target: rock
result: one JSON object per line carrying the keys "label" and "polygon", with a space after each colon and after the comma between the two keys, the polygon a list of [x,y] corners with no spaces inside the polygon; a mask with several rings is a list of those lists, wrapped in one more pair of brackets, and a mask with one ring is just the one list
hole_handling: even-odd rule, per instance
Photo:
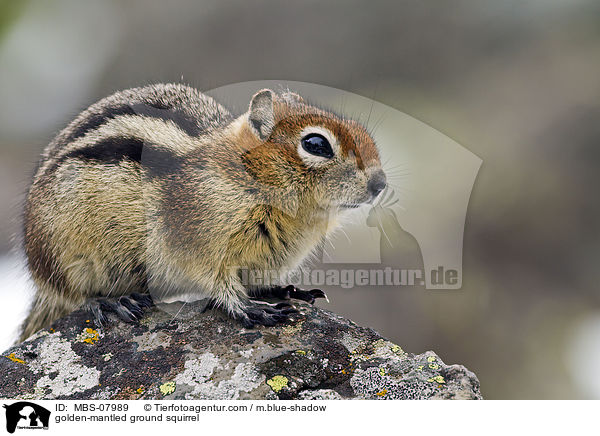
{"label": "rock", "polygon": [[202,312],[203,302],[184,304],[161,305],[148,312],[139,324],[129,324],[113,319],[111,325],[96,330],[85,311],[77,311],[55,323],[51,329],[41,331],[25,342],[6,351],[0,359],[0,397],[14,399],[356,399],[480,399],[479,381],[473,373],[458,365],[445,365],[433,351],[415,355],[407,353],[375,332],[325,310],[298,303],[304,314],[288,325],[247,330],[215,310]]}

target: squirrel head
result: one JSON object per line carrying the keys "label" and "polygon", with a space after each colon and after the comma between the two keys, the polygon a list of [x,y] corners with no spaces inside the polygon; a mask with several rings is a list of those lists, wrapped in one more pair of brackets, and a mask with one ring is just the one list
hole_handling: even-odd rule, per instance
{"label": "squirrel head", "polygon": [[247,171],[255,181],[266,186],[296,191],[316,201],[320,207],[328,209],[341,209],[354,208],[364,203],[371,203],[386,186],[386,177],[381,167],[380,157],[373,139],[361,124],[308,104],[297,94],[288,92],[278,95],[268,89],[259,90],[252,98],[248,110],[240,119],[239,143],[243,144],[242,161]]}

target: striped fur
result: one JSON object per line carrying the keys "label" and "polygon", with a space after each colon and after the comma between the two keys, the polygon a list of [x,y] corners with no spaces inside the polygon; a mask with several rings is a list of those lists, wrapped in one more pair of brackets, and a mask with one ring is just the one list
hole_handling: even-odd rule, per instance
{"label": "striped fur", "polygon": [[[379,155],[371,138],[360,124],[308,105],[294,93],[278,96],[267,90],[249,111],[236,119],[211,98],[183,85],[156,85],[119,92],[91,106],[81,114],[51,142],[44,152],[27,199],[24,227],[25,249],[37,290],[34,305],[24,325],[22,340],[83,304],[90,298],[150,292],[156,299],[188,293],[210,297],[233,315],[243,310],[249,293],[256,292],[241,285],[238,267],[257,269],[294,267],[304,260],[333,228],[341,205],[368,202],[367,183],[370,174],[380,169]],[[334,134],[340,151],[328,164],[311,169],[297,153],[300,135],[307,126],[321,126]]]}

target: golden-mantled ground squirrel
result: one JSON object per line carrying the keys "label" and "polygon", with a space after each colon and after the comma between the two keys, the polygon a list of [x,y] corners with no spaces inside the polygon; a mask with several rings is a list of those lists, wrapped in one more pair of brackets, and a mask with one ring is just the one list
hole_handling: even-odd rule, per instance
{"label": "golden-mantled ground squirrel", "polygon": [[336,225],[336,218],[345,210],[371,201],[387,186],[375,142],[361,124],[307,104],[296,93],[259,90],[252,98],[247,112],[237,118],[214,100],[192,88],[177,84],[162,84],[121,91],[92,105],[56,136],[44,152],[27,199],[24,218],[24,243],[29,267],[37,288],[32,309],[24,324],[21,340],[80,306],[87,305],[101,324],[110,310],[130,322],[140,317],[153,298],[187,294],[204,295],[248,328],[256,324],[271,325],[286,320],[295,309],[289,304],[270,305],[250,298],[265,294],[282,299],[296,298],[312,302],[325,294],[320,290],[304,291],[293,286],[260,288],[243,285],[239,269],[270,270],[298,267]]}

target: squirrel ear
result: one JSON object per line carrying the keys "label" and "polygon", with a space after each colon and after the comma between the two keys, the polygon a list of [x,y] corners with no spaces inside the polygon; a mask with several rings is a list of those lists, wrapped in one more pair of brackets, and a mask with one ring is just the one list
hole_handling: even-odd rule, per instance
{"label": "squirrel ear", "polygon": [[263,89],[254,94],[250,103],[248,119],[250,125],[260,139],[263,140],[267,139],[271,132],[274,126],[274,116],[273,107],[274,93],[269,89]]}
{"label": "squirrel ear", "polygon": [[283,100],[289,104],[304,104],[304,100],[299,94],[289,91],[284,92],[282,95]]}

